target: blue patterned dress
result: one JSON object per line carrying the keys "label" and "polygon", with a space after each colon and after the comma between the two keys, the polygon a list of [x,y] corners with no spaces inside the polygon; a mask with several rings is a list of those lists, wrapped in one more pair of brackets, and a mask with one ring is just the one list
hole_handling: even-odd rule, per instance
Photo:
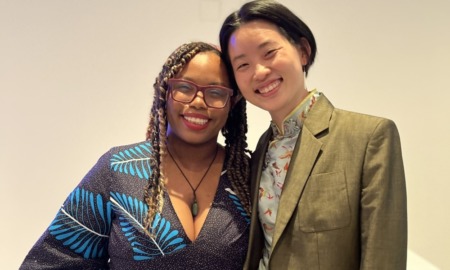
{"label": "blue patterned dress", "polygon": [[166,192],[162,213],[157,215],[152,225],[155,230],[154,237],[150,238],[143,230],[142,224],[148,208],[144,200],[144,190],[151,172],[149,156],[150,150],[150,142],[141,143],[113,148],[101,157],[97,163],[68,197],[51,224],[27,255],[20,269],[222,269],[242,269],[247,249],[249,228],[249,218],[245,213],[239,200],[232,190],[230,181],[223,172],[212,205],[204,224],[196,240],[192,242],[186,235]]}

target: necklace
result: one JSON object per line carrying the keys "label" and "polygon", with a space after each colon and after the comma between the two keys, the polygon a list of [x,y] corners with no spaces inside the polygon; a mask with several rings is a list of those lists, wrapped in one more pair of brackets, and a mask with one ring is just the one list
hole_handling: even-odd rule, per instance
{"label": "necklace", "polygon": [[177,162],[172,155],[168,148],[167,149],[168,152],[170,156],[181,173],[186,181],[189,185],[192,190],[194,197],[194,199],[191,205],[191,211],[194,218],[198,213],[198,205],[196,197],[196,191],[206,176],[212,166],[212,165],[216,158],[218,153],[218,146],[216,146],[216,151],[214,157],[210,163],[207,169],[196,187],[194,188]]}

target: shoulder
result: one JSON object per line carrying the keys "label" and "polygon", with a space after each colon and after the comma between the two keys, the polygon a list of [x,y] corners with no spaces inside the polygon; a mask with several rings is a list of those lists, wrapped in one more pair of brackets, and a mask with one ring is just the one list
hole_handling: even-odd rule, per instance
{"label": "shoulder", "polygon": [[357,112],[344,109],[338,107],[334,107],[330,100],[322,93],[317,106],[321,108],[319,111],[323,112],[328,110],[331,114],[331,118],[336,117],[356,121],[361,121],[374,123],[385,122],[394,122],[390,119],[386,118],[361,112]]}
{"label": "shoulder", "polygon": [[394,134],[398,133],[396,125],[394,121],[388,118],[364,113],[352,111],[334,107],[328,99],[323,94],[320,99],[322,99],[322,102],[317,104],[319,111],[323,114],[314,114],[314,120],[306,124],[312,127],[319,126],[323,128],[327,126],[329,128],[329,132],[335,134],[342,134],[351,135],[350,137],[359,135],[369,137],[377,133],[382,134],[390,133]]}
{"label": "shoulder", "polygon": [[[318,103],[316,107],[320,107],[319,111],[322,112],[328,111],[330,114],[330,122],[336,121],[337,123],[341,124],[345,123],[349,125],[361,125],[360,128],[367,126],[376,126],[382,124],[390,126],[396,126],[393,120],[384,117],[368,114],[361,112],[357,112],[335,107],[327,97],[322,93]],[[320,115],[323,117],[324,115]]]}
{"label": "shoulder", "polygon": [[329,129],[329,133],[331,137],[335,137],[337,140],[344,141],[355,144],[358,142],[376,142],[381,143],[385,140],[394,140],[397,144],[400,140],[400,137],[398,129],[394,121],[390,119],[383,117],[339,109],[335,109],[330,120]]}
{"label": "shoulder", "polygon": [[104,162],[108,164],[109,170],[115,174],[128,177],[143,179],[148,179],[151,174],[152,170],[151,165],[151,153],[152,149],[150,141],[142,141],[142,142],[118,146],[112,147],[104,157]]}
{"label": "shoulder", "polygon": [[141,142],[123,145],[115,146],[112,147],[101,156],[98,161],[96,165],[106,165],[111,166],[116,163],[120,164],[126,161],[134,160],[138,159],[149,158],[151,151],[151,145],[149,141],[141,141]]}
{"label": "shoulder", "polygon": [[143,141],[139,142],[130,144],[115,146],[111,148],[108,152],[111,154],[116,154],[122,152],[128,153],[126,152],[135,153],[133,152],[142,153],[150,153],[151,151],[151,143],[148,141]]}
{"label": "shoulder", "polygon": [[346,110],[337,108],[335,108],[332,116],[331,121],[335,120],[338,123],[342,124],[346,124],[354,127],[358,129],[383,127],[391,128],[396,126],[394,121],[388,118],[383,117],[379,116],[356,112]]}
{"label": "shoulder", "polygon": [[345,109],[335,108],[334,111],[334,115],[337,117],[347,118],[356,120],[374,122],[374,123],[388,121],[393,121],[389,119],[384,117],[358,112],[346,110]]}

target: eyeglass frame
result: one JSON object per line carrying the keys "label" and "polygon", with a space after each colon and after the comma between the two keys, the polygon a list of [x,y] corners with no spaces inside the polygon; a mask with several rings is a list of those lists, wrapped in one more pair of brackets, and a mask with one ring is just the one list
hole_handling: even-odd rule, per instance
{"label": "eyeglass frame", "polygon": [[[171,92],[170,95],[174,101],[176,101],[184,104],[188,104],[192,102],[196,98],[199,91],[202,92],[203,96],[202,98],[206,106],[210,108],[221,109],[225,108],[230,100],[234,95],[234,93],[233,89],[220,85],[200,85],[196,83],[189,80],[182,79],[170,78],[167,82],[168,86],[168,90]],[[176,83],[177,82],[183,82],[191,85],[195,87],[196,91],[191,100],[189,101],[182,101],[175,99],[172,93],[173,89],[172,88],[172,83]],[[207,89],[211,89],[212,88],[217,88],[222,90],[226,90],[229,94],[229,96],[225,103],[223,107],[217,107],[211,106],[207,103],[206,98],[205,92]]]}

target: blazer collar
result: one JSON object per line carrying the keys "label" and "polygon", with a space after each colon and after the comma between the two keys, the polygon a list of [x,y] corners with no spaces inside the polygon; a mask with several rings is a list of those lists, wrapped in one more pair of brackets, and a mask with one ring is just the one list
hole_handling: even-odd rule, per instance
{"label": "blazer collar", "polygon": [[308,114],[305,120],[303,129],[304,128],[308,129],[313,136],[317,136],[322,132],[328,129],[332,114],[335,108],[332,104],[322,92],[321,96]]}

